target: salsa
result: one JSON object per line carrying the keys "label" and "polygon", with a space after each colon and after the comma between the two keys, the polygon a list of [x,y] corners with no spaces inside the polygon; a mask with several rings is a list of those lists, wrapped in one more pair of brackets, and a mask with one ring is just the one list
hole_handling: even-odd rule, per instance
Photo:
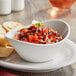
{"label": "salsa", "polygon": [[63,37],[59,35],[59,33],[58,32],[54,30],[49,27],[45,27],[40,21],[39,23],[33,24],[28,28],[24,28],[17,31],[16,36],[15,34],[14,39],[26,42],[34,43],[39,44],[52,44],[60,41],[63,40]]}

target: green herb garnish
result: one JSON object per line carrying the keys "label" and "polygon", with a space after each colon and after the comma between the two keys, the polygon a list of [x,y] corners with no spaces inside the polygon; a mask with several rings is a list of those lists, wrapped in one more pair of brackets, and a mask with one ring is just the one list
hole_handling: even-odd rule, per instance
{"label": "green herb garnish", "polygon": [[43,23],[39,22],[39,23],[34,24],[39,27],[42,27]]}

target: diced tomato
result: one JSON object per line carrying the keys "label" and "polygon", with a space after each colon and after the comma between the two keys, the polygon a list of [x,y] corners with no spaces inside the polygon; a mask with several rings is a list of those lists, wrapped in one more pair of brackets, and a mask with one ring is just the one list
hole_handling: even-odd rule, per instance
{"label": "diced tomato", "polygon": [[55,42],[56,40],[56,38],[52,38],[51,42]]}
{"label": "diced tomato", "polygon": [[38,36],[42,36],[42,32],[40,32],[39,31]]}
{"label": "diced tomato", "polygon": [[52,36],[50,35],[48,37],[50,40]]}
{"label": "diced tomato", "polygon": [[34,41],[34,43],[39,44],[39,41]]}
{"label": "diced tomato", "polygon": [[62,40],[63,38],[64,37],[60,37],[58,33],[55,31],[51,29],[49,28],[51,27],[46,27],[48,28],[44,27],[44,25],[43,24],[39,24],[39,26],[35,26],[35,24],[33,24],[28,28],[24,28],[20,30],[17,32],[15,37],[13,38],[19,40],[26,42],[26,41],[29,42],[39,44],[50,44],[55,43]]}
{"label": "diced tomato", "polygon": [[53,35],[58,36],[60,34],[53,32],[52,33]]}
{"label": "diced tomato", "polygon": [[39,41],[38,36],[34,36],[33,39],[35,41]]}
{"label": "diced tomato", "polygon": [[20,40],[19,36],[18,38],[17,36],[17,40]]}
{"label": "diced tomato", "polygon": [[38,36],[38,39],[41,39],[41,36]]}
{"label": "diced tomato", "polygon": [[41,26],[44,27],[44,25]]}
{"label": "diced tomato", "polygon": [[45,28],[49,31],[50,29],[50,27]]}
{"label": "diced tomato", "polygon": [[44,32],[48,34],[48,28],[46,28],[45,27]]}
{"label": "diced tomato", "polygon": [[33,37],[35,36],[32,35],[28,35],[28,41],[31,42],[33,41]]}
{"label": "diced tomato", "polygon": [[38,36],[36,35],[35,34],[34,39],[38,39]]}
{"label": "diced tomato", "polygon": [[26,32],[27,30],[27,28],[22,29],[22,32]]}
{"label": "diced tomato", "polygon": [[37,36],[37,33],[34,33],[34,36]]}
{"label": "diced tomato", "polygon": [[35,26],[35,24],[32,24],[32,26]]}
{"label": "diced tomato", "polygon": [[43,39],[45,42],[46,37],[44,34]]}
{"label": "diced tomato", "polygon": [[44,27],[42,27],[42,30],[44,30]]}
{"label": "diced tomato", "polygon": [[21,33],[19,34],[23,36],[24,34],[25,33]]}

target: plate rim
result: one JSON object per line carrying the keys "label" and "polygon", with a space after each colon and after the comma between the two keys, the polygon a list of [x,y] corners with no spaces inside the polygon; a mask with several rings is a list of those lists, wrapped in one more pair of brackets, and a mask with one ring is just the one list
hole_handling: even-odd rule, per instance
{"label": "plate rim", "polygon": [[[53,68],[48,67],[44,67],[40,68],[41,67],[37,68],[31,68],[23,65],[17,64],[15,64],[7,62],[0,60],[0,66],[7,67],[8,69],[8,67],[12,69],[15,69],[20,70],[21,69],[29,71],[31,70],[32,71],[36,70],[34,71],[42,71],[49,70],[58,69],[65,66],[69,65],[75,62],[76,62],[76,61],[73,62],[69,64],[69,61],[73,59],[73,58],[68,59],[70,60],[64,60],[67,61],[62,64],[62,62],[60,65],[56,66]],[[68,42],[70,42],[71,41],[72,42],[71,40],[67,39],[67,42],[66,42],[64,42],[69,44]],[[73,53],[74,51],[73,47],[70,47],[73,49]],[[67,63],[67,64],[64,63],[68,62]],[[70,45],[70,46],[71,46],[72,45]],[[72,54],[72,56],[73,56],[73,55]],[[64,64],[66,65],[63,65]]]}

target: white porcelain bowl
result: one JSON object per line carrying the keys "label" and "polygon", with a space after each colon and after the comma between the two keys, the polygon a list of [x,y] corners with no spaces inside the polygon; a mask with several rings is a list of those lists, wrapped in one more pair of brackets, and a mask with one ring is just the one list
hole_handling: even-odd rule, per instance
{"label": "white porcelain bowl", "polygon": [[15,49],[16,51],[21,57],[22,58],[25,60],[32,62],[43,62],[48,61],[53,59],[51,58],[55,57],[53,56],[57,54],[56,53],[60,50],[56,50],[61,46],[63,46],[61,45],[65,42],[63,41],[67,41],[65,40],[69,37],[70,33],[70,29],[69,24],[62,20],[55,19],[57,20],[50,20],[43,22],[45,26],[46,25],[47,28],[48,26],[59,32],[59,34],[63,37],[65,38],[61,41],[53,44],[37,44],[26,42],[21,41],[13,39],[13,38],[17,31],[18,30],[23,28],[26,27],[26,28],[30,26],[25,26],[21,28],[17,28],[13,30],[12,30],[5,35],[5,36],[7,39],[12,45]]}

